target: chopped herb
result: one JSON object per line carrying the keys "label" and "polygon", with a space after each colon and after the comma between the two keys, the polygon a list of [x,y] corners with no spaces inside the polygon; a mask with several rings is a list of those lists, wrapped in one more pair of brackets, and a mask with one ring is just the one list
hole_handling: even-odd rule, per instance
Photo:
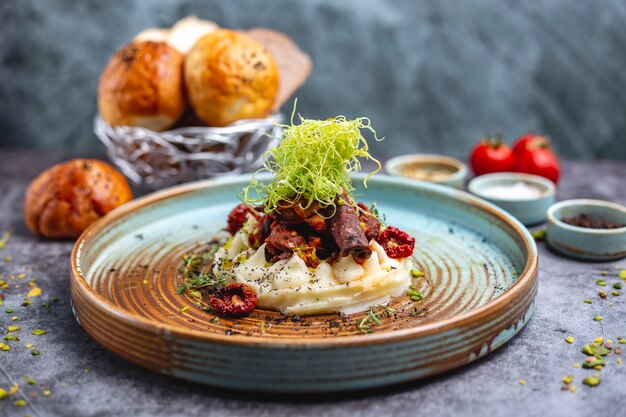
{"label": "chopped herb", "polygon": [[30,385],[36,385],[36,383],[35,379],[25,376],[23,376],[22,379],[23,381],[28,383]]}
{"label": "chopped herb", "polygon": [[34,335],[43,335],[47,333],[47,330],[41,329],[34,329],[30,332]]}
{"label": "chopped herb", "polygon": [[415,278],[419,277],[423,277],[425,275],[424,272],[423,272],[418,269],[414,267],[411,270],[411,276]]}
{"label": "chopped herb", "polygon": [[378,219],[380,223],[384,225],[386,221],[386,218],[384,213],[380,213],[377,206],[378,204],[377,202],[373,202],[369,207],[371,213]]}
{"label": "chopped herb", "polygon": [[38,356],[40,355],[40,351],[36,349],[34,349],[31,351],[31,355],[34,356]]}
{"label": "chopped herb", "polygon": [[570,384],[572,381],[574,377],[573,375],[568,375],[564,377],[563,376],[562,381],[566,384]]}
{"label": "chopped herb", "polygon": [[601,383],[601,378],[600,380],[599,376],[591,376],[583,379],[583,383],[589,386],[595,387]]}
{"label": "chopped herb", "polygon": [[8,241],[11,235],[10,232],[6,231],[3,233],[2,239],[0,239],[0,249],[3,249]]}
{"label": "chopped herb", "polygon": [[32,298],[40,296],[42,294],[42,290],[38,287],[35,287],[28,291],[27,296],[28,297]]}
{"label": "chopped herb", "polygon": [[8,327],[8,331],[11,332],[17,331],[21,328],[20,327],[16,325],[13,325]]}
{"label": "chopped herb", "polygon": [[586,369],[598,369],[598,367],[603,368],[606,364],[606,360],[590,357],[590,358],[594,359],[588,362],[588,361],[583,362],[582,366]]}
{"label": "chopped herb", "polygon": [[519,379],[518,383],[523,386],[524,385],[526,385],[526,381],[523,379]]}
{"label": "chopped herb", "polygon": [[10,308],[8,308],[5,310],[7,314],[10,314],[14,312],[14,310]]}
{"label": "chopped herb", "polygon": [[0,343],[0,350],[3,351],[8,351],[10,350],[10,346],[8,344],[1,342]]}
{"label": "chopped herb", "polygon": [[621,279],[626,279],[626,269],[621,270],[618,274],[618,277]]}
{"label": "chopped herb", "polygon": [[209,273],[201,272],[203,266],[212,262],[219,247],[219,243],[215,243],[208,252],[201,254],[193,253],[183,256],[182,260],[183,266],[179,271],[184,282],[176,290],[177,294],[182,294],[188,291],[193,293],[200,299],[202,294],[195,291],[204,290],[212,292],[225,285],[226,283],[224,278],[219,278]]}
{"label": "chopped herb", "polygon": [[583,302],[588,304],[592,304],[592,301],[590,299],[586,299],[584,300],[583,301]]}
{"label": "chopped herb", "polygon": [[601,356],[605,356],[611,351],[604,346],[603,346],[596,343],[593,343],[586,345],[582,348],[582,352],[588,355],[594,357]]}
{"label": "chopped herb", "polygon": [[43,395],[47,397],[51,396],[51,391],[49,390],[44,390],[43,393]]}
{"label": "chopped herb", "polygon": [[397,313],[397,310],[389,306],[391,305],[387,304],[381,307],[384,309],[384,313],[387,317],[391,317],[396,315],[395,314]]}
{"label": "chopped herb", "polygon": [[189,306],[184,306],[180,308],[179,311],[180,313],[184,313],[189,310]]}
{"label": "chopped herb", "polygon": [[623,284],[620,282],[616,282],[612,285],[614,289],[621,289],[623,288]]}
{"label": "chopped herb", "polygon": [[3,399],[8,396],[8,392],[3,388],[0,388],[0,399]]}
{"label": "chopped herb", "polygon": [[565,341],[569,344],[575,343],[574,342],[574,338],[571,336],[569,336],[565,338]]}
{"label": "chopped herb", "polygon": [[595,321],[602,321],[603,319],[603,317],[601,316],[596,316],[592,319]]}
{"label": "chopped herb", "polygon": [[375,309],[376,306],[371,306],[367,315],[361,320],[357,322],[357,326],[360,331],[365,334],[372,333],[373,329],[376,324],[380,325],[382,323]]}
{"label": "chopped herb", "polygon": [[14,405],[18,407],[23,407],[27,405],[26,401],[22,399],[14,401]]}
{"label": "chopped herb", "polygon": [[605,280],[600,279],[596,281],[596,284],[600,286],[605,286],[607,285]]}
{"label": "chopped herb", "polygon": [[602,271],[599,273],[603,276],[609,275],[608,274],[608,272],[606,271]]}
{"label": "chopped herb", "polygon": [[408,290],[406,294],[409,299],[413,301],[420,301],[424,298],[423,297],[420,291],[416,289],[415,285],[410,285]]}
{"label": "chopped herb", "polygon": [[544,229],[540,230],[537,230],[530,233],[535,241],[540,241],[544,240],[547,234],[547,231]]}
{"label": "chopped herb", "polygon": [[615,296],[619,296],[622,294],[618,291],[613,291],[612,290],[611,295]]}
{"label": "chopped herb", "polygon": [[181,290],[181,287],[183,292],[186,290],[190,290],[192,291],[202,289],[214,290],[224,285],[225,285],[225,279],[221,277],[217,277],[211,274],[196,274],[193,276],[188,276],[186,283],[180,286],[177,292]]}

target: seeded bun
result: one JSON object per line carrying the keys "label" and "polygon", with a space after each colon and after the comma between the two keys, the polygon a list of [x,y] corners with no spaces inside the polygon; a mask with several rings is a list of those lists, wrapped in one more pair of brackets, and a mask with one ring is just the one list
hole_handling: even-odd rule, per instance
{"label": "seeded bun", "polygon": [[119,50],[110,60],[101,77],[98,90],[98,105],[101,116],[113,126],[138,126],[157,131],[165,130],[176,122],[185,109],[185,102],[182,73],[184,56],[174,48],[163,42],[146,41],[131,43]]}
{"label": "seeded bun", "polygon": [[306,80],[310,76],[312,69],[312,63],[310,57],[300,49],[296,43],[289,37],[283,33],[268,29],[260,28],[253,28],[245,32],[245,34],[263,45],[271,54],[278,66],[280,75],[280,83],[276,99],[272,109],[277,112],[279,108],[292,97],[295,92]]}
{"label": "seeded bun", "polygon": [[27,190],[24,202],[23,211],[26,224],[32,233],[48,238],[76,238],[90,225],[110,211],[133,198],[132,192],[124,176],[113,167],[101,161],[88,159],[75,159],[54,166],[44,171],[32,181]]}
{"label": "seeded bun", "polygon": [[279,83],[279,70],[271,54],[259,43],[244,34],[228,30],[220,29],[200,38],[185,58],[184,73],[185,83],[190,103],[196,114],[202,121],[210,126],[223,126],[240,119],[263,118],[270,114],[276,99]]}

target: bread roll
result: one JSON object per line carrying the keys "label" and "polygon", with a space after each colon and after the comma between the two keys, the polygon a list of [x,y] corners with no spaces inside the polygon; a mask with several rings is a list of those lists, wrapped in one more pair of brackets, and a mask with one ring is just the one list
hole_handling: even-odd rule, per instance
{"label": "bread roll", "polygon": [[278,68],[272,56],[262,45],[243,34],[229,30],[219,29],[199,39],[186,57],[184,67],[184,75],[188,96],[193,109],[200,119],[210,126],[223,126],[240,119],[265,117],[271,112],[276,98],[279,82],[279,73]]}
{"label": "bread roll", "polygon": [[188,16],[178,21],[170,28],[153,28],[145,29],[135,36],[134,41],[152,41],[165,42],[176,49],[183,54],[187,54],[200,37],[212,32],[219,27],[213,22],[199,19],[194,16]]}
{"label": "bread roll", "polygon": [[49,238],[76,238],[90,225],[110,211],[133,198],[132,192],[125,178],[115,168],[101,161],[88,159],[75,159],[54,166],[44,171],[32,181],[27,190],[24,202],[23,210],[26,223],[31,232]]}
{"label": "bread roll", "polygon": [[98,92],[98,105],[101,116],[113,126],[138,126],[157,131],[164,130],[173,125],[185,109],[182,69],[184,56],[166,42],[134,42],[120,49],[110,60],[101,77]]}
{"label": "bread roll", "polygon": [[280,82],[276,100],[273,106],[273,111],[277,111],[285,102],[291,98],[294,93],[306,80],[309,76],[312,70],[312,65],[310,57],[300,49],[296,43],[285,34],[273,30],[260,28],[255,28],[245,31],[244,33],[261,44],[271,53],[279,68]]}

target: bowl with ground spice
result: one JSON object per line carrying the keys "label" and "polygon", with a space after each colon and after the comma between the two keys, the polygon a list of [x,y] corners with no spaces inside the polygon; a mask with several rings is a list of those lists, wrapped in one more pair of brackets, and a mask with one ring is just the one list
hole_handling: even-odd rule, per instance
{"label": "bowl with ground spice", "polygon": [[555,204],[548,209],[547,243],[556,251],[567,256],[584,260],[599,261],[605,261],[619,259],[626,257],[626,207],[619,204],[600,200],[581,199],[563,201]]}
{"label": "bowl with ground spice", "polygon": [[555,186],[553,182],[540,176],[520,173],[504,172],[483,175],[475,178],[468,183],[468,190],[472,193],[497,205],[510,213],[527,226],[532,226],[545,222],[547,210],[554,203],[555,193]]}
{"label": "bowl with ground spice", "polygon": [[468,172],[466,165],[457,159],[441,155],[431,154],[412,154],[391,158],[385,165],[385,170],[390,175],[403,177],[411,179],[445,185],[460,189],[463,188]]}

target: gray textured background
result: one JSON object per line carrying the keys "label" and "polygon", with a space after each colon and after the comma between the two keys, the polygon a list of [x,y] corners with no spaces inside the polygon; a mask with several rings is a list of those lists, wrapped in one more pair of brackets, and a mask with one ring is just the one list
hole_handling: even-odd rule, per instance
{"label": "gray textured background", "polygon": [[60,148],[87,151],[101,147],[92,132],[97,80],[110,55],[142,28],[169,25],[189,13],[213,20],[224,27],[243,28],[258,26],[278,29],[290,35],[314,58],[314,74],[298,93],[300,112],[309,117],[326,117],[341,113],[350,116],[368,115],[387,141],[373,146],[380,157],[415,151],[432,151],[464,156],[483,133],[502,130],[510,139],[531,129],[551,135],[560,153],[569,157],[626,158],[626,3],[618,0],[462,1],[311,0],[145,1],[0,0],[0,146]]}

